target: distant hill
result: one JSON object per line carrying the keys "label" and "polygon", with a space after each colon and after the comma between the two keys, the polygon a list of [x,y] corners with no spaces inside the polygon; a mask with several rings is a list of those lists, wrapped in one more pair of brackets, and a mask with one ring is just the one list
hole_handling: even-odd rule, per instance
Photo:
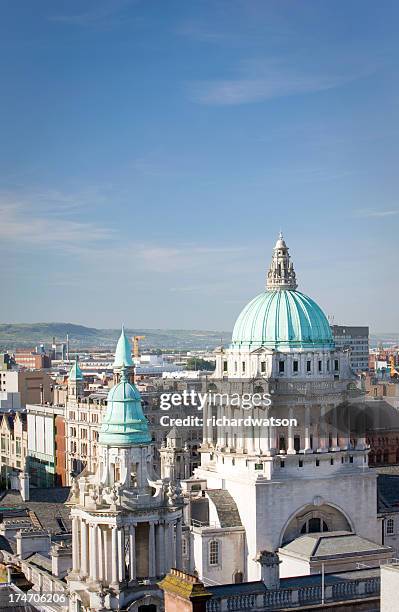
{"label": "distant hill", "polygon": [[[32,324],[0,324],[0,350],[11,349],[18,347],[33,347],[42,343],[48,348],[51,344],[54,336],[58,344],[65,342],[68,333],[71,348],[114,348],[120,333],[120,329],[98,329],[70,323],[36,323]],[[127,336],[140,335],[145,336],[145,340],[141,341],[141,350],[156,349],[173,349],[182,350],[214,348],[222,343],[225,345],[229,343],[231,338],[231,333],[199,330],[180,330],[133,328],[126,328]]]}
{"label": "distant hill", "polygon": [[[57,343],[66,342],[66,335],[69,334],[70,348],[96,348],[113,349],[120,333],[120,329],[98,329],[70,323],[56,323],[12,324],[0,324],[0,350],[12,350],[18,347],[32,347],[44,343],[47,348],[51,344],[54,336]],[[134,335],[145,335],[145,340],[141,341],[141,350],[156,349],[169,349],[182,350],[214,348],[222,343],[225,347],[231,341],[231,333],[215,331],[132,328],[127,328],[126,332],[130,338]],[[376,346],[381,340],[386,347],[390,344],[399,344],[399,333],[371,333],[370,338],[370,346]]]}

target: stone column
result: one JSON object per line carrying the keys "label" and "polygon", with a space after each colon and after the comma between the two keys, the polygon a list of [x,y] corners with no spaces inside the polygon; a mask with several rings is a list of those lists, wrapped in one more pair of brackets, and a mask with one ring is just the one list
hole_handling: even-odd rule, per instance
{"label": "stone column", "polygon": [[169,545],[171,553],[171,567],[175,567],[176,563],[176,546],[174,529],[174,525],[173,523],[169,523]]}
{"label": "stone column", "polygon": [[155,577],[156,573],[155,560],[156,556],[155,551],[155,525],[152,520],[149,524],[149,540],[148,544],[149,550],[149,577],[151,578]]}
{"label": "stone column", "polygon": [[277,450],[276,437],[276,428],[275,426],[271,426],[269,427],[270,441],[270,452],[271,454],[275,454],[278,449]]}
{"label": "stone column", "polygon": [[156,568],[158,576],[162,576],[165,572],[165,550],[164,543],[165,545],[164,527],[163,523],[159,522],[157,526],[156,533],[156,548],[157,552],[156,559]]}
{"label": "stone column", "polygon": [[182,569],[182,520],[178,518],[176,526],[176,565],[177,569]]}
{"label": "stone column", "polygon": [[88,576],[88,558],[89,560],[88,551],[88,534],[87,525],[86,521],[82,519],[81,522],[81,577],[84,578]]}
{"label": "stone column", "polygon": [[248,454],[253,454],[255,449],[254,436],[254,425],[250,425],[246,428],[245,432],[246,440],[245,445],[247,449]]}
{"label": "stone column", "polygon": [[120,528],[118,531],[118,537],[119,559],[119,581],[125,581],[125,565],[126,561],[125,556],[125,536],[124,529]]}
{"label": "stone column", "polygon": [[165,521],[164,526],[164,549],[165,553],[164,562],[164,570],[166,574],[172,567],[171,558],[171,551],[169,547],[169,523]]}
{"label": "stone column", "polygon": [[104,561],[103,538],[103,532],[100,526],[98,526],[97,531],[98,558],[98,578],[100,581],[104,580]]}
{"label": "stone column", "polygon": [[136,581],[136,559],[135,536],[135,525],[130,525],[129,530],[129,581]]}
{"label": "stone column", "polygon": [[263,434],[261,443],[262,451],[265,455],[270,455],[270,427],[265,425],[263,428]]}
{"label": "stone column", "polygon": [[332,443],[332,450],[334,451],[338,451],[340,450],[339,443],[338,420],[337,415],[337,409],[334,405],[332,408],[333,414],[333,422]]}
{"label": "stone column", "polygon": [[92,581],[96,582],[98,579],[98,561],[97,557],[98,553],[97,546],[97,540],[98,526],[94,524],[90,524],[90,555],[89,559],[90,567],[90,577]]}
{"label": "stone column", "polygon": [[103,578],[105,582],[111,582],[110,567],[110,532],[107,526],[104,526],[102,530],[103,547],[104,565],[104,571]]}
{"label": "stone column", "polygon": [[319,438],[319,445],[317,450],[322,453],[328,451],[328,443],[326,438],[327,434],[326,411],[325,405],[323,403],[320,407],[320,415]]}
{"label": "stone column", "polygon": [[208,403],[209,402],[206,402],[203,411],[203,441],[205,445],[209,445],[210,441],[210,428],[208,424],[208,421],[210,410]]}
{"label": "stone column", "polygon": [[119,585],[119,579],[118,564],[119,566],[118,557],[119,557],[118,550],[118,530],[117,526],[112,526],[112,560],[111,573],[112,581],[113,585]]}
{"label": "stone column", "polygon": [[79,539],[79,517],[74,516],[72,520],[72,569],[73,573],[78,574],[80,570],[80,562]]}
{"label": "stone column", "polygon": [[[287,454],[291,455],[296,453],[294,445],[294,437],[293,428],[290,424],[288,427],[288,437]],[[289,420],[293,419],[293,410],[291,407],[289,410]]]}
{"label": "stone column", "polygon": [[310,407],[306,405],[305,412],[305,430],[304,447],[303,452],[306,453],[310,453],[312,452],[310,436]]}

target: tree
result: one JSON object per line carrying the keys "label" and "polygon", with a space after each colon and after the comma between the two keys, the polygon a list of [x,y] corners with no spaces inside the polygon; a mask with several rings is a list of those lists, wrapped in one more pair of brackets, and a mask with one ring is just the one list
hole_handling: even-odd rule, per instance
{"label": "tree", "polygon": [[190,357],[187,362],[186,370],[203,370],[214,371],[215,367],[215,363],[210,361],[199,358],[194,357]]}

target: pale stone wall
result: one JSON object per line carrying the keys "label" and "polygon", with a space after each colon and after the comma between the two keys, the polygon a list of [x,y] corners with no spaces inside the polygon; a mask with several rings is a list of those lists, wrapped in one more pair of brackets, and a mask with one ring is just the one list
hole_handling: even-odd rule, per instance
{"label": "pale stone wall", "polygon": [[399,565],[389,565],[381,567],[381,612],[397,612],[398,608],[399,573]]}
{"label": "pale stone wall", "polygon": [[[234,582],[234,577],[237,572],[242,572],[245,580],[244,564],[245,544],[245,535],[242,528],[219,528],[205,527],[203,528],[194,528],[193,532],[195,563],[200,578],[206,584],[221,584]],[[219,559],[217,565],[211,565],[209,555],[209,546],[211,541],[218,541],[219,549]]]}

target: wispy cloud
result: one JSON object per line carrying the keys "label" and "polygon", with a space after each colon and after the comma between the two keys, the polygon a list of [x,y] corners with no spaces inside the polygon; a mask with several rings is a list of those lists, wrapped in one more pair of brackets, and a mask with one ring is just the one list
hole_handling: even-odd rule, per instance
{"label": "wispy cloud", "polygon": [[260,102],[281,97],[318,92],[336,88],[362,77],[370,75],[373,71],[372,67],[363,68],[350,72],[346,69],[340,74],[312,72],[301,72],[274,61],[258,62],[243,63],[237,77],[229,79],[198,81],[189,85],[189,94],[192,100],[200,104],[220,106],[225,105],[236,105]]}
{"label": "wispy cloud", "polygon": [[360,209],[354,212],[356,217],[369,218],[379,218],[390,217],[399,215],[399,208],[397,209],[384,210],[372,209]]}
{"label": "wispy cloud", "polygon": [[113,0],[111,1],[97,0],[95,4],[91,10],[83,11],[78,13],[68,14],[58,14],[50,16],[49,20],[67,24],[85,27],[86,26],[105,26],[114,25],[118,22],[123,22],[116,16],[124,9],[137,1],[135,0]]}
{"label": "wispy cloud", "polygon": [[82,243],[80,250],[81,257],[90,263],[94,263],[101,268],[123,269],[125,262],[131,262],[131,266],[141,273],[165,276],[178,273],[191,274],[206,273],[210,266],[214,268],[220,264],[224,267],[233,261],[236,268],[247,250],[245,247],[233,247],[229,246],[217,247],[182,242],[172,245],[130,240],[121,245],[107,243],[89,247]]}
{"label": "wispy cloud", "polygon": [[[29,196],[4,193],[0,193],[0,239],[5,242],[9,241],[18,242],[22,246],[48,247],[56,245],[71,249],[82,243],[89,243],[98,242],[110,238],[112,232],[107,228],[102,227],[93,222],[87,222],[79,220],[79,212],[82,207],[82,201],[78,194],[73,196],[50,191],[30,194]],[[78,219],[70,218],[70,215],[76,215]]]}

